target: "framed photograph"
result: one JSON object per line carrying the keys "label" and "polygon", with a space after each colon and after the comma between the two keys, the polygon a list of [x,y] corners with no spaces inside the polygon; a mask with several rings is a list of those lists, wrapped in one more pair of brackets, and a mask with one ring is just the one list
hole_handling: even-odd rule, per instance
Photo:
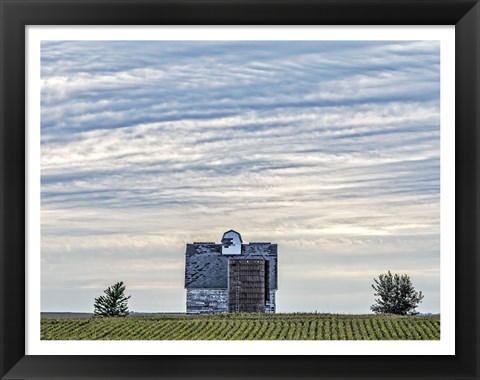
{"label": "framed photograph", "polygon": [[1,297],[0,378],[174,378],[479,379],[479,338],[478,169],[480,6],[477,1],[441,1],[235,2],[105,1],[25,2],[2,0],[1,55]]}

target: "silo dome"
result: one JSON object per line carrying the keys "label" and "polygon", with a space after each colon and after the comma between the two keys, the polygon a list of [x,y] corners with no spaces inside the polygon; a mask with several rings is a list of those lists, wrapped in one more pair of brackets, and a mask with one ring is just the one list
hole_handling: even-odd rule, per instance
{"label": "silo dome", "polygon": [[237,232],[233,230],[229,230],[223,234],[222,241],[221,239],[222,245],[222,254],[231,255],[241,255],[241,248],[242,240],[241,235]]}

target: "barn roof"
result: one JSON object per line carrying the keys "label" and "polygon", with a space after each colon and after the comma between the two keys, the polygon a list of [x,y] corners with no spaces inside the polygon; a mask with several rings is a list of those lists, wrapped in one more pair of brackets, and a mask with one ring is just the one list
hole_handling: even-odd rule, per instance
{"label": "barn roof", "polygon": [[229,260],[262,259],[269,261],[269,289],[277,289],[277,244],[265,243],[258,243],[242,244],[242,254],[234,256],[224,255],[221,254],[222,244],[201,243],[199,244],[187,244],[186,251],[185,282],[185,287],[192,289],[199,288],[222,289],[228,289],[227,273]]}

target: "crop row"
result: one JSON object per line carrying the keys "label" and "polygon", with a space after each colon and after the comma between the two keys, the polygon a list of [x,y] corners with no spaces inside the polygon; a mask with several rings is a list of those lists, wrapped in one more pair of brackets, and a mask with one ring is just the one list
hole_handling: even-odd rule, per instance
{"label": "crop row", "polygon": [[396,317],[384,318],[377,316],[351,316],[351,318],[336,318],[335,316],[315,318],[279,318],[273,315],[272,318],[249,318],[239,319],[194,317],[165,319],[131,318],[96,318],[77,320],[65,320],[41,319],[41,339],[48,340],[207,340],[436,340],[440,339],[440,317]]}

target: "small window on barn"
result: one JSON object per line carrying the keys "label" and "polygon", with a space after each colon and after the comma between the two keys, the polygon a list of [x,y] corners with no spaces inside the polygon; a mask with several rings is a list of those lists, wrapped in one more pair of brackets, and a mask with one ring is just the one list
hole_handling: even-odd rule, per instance
{"label": "small window on barn", "polygon": [[242,240],[240,234],[233,230],[231,230],[224,233],[222,239],[222,254],[233,255],[241,255],[241,248]]}

